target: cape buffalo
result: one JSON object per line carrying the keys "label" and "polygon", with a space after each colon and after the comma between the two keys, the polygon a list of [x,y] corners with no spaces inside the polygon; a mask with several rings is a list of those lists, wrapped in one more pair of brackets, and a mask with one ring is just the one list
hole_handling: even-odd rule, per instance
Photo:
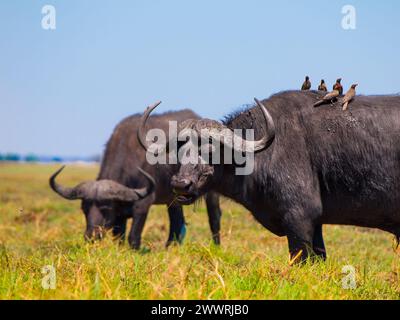
{"label": "cape buffalo", "polygon": [[[181,196],[179,200],[189,203],[207,191],[214,190],[244,205],[264,227],[279,236],[287,236],[291,261],[302,261],[308,257],[317,255],[325,259],[326,255],[322,232],[322,224],[337,224],[376,228],[392,233],[398,241],[400,233],[400,96],[356,96],[349,112],[342,111],[339,104],[314,108],[313,104],[322,98],[323,92],[314,92],[287,91],[274,95],[250,108],[227,117],[223,124],[216,121],[204,119],[184,124],[197,132],[200,128],[217,131],[228,128],[233,136],[233,129],[254,129],[258,149],[250,141],[242,140],[238,151],[254,151],[254,170],[252,174],[240,176],[235,174],[235,164],[226,164],[222,158],[220,164],[215,165],[204,163],[181,165],[179,173],[172,178],[172,185]],[[186,129],[181,125],[180,130]]]}
{"label": "cape buffalo", "polygon": [[[167,204],[170,223],[170,229],[167,246],[174,241],[181,241],[185,234],[185,224],[182,206],[175,199],[176,195],[172,191],[170,181],[173,175],[179,168],[175,165],[151,165],[146,161],[145,152],[138,142],[136,134],[140,119],[140,115],[133,115],[120,122],[116,127],[106,146],[97,180],[77,187],[73,189],[63,188],[55,183],[55,179],[60,170],[50,179],[50,184],[53,190],[63,197],[70,200],[82,199],[82,209],[85,214],[87,225],[85,235],[85,239],[101,238],[105,229],[112,229],[113,235],[124,239],[127,219],[132,217],[133,221],[128,240],[132,248],[136,249],[140,248],[141,235],[149,209],[152,204]],[[113,189],[119,189],[123,192],[148,185],[146,177],[140,174],[138,167],[144,168],[156,181],[155,192],[147,197],[142,197],[135,199],[120,197],[118,193],[107,194],[107,196],[99,196],[104,184],[112,183],[104,181],[113,181]],[[205,196],[209,217],[209,221],[213,239],[217,245],[220,241],[220,222],[221,212],[219,206],[219,197],[216,193],[210,192]],[[192,110],[183,110],[178,112],[170,112],[155,116],[149,122],[148,128],[161,128],[167,131],[169,121],[173,120],[179,123],[190,118],[195,119],[200,119]]]}

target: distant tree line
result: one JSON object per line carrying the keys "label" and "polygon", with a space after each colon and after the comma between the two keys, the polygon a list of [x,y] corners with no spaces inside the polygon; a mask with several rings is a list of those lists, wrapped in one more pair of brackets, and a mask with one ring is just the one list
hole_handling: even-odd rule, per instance
{"label": "distant tree line", "polygon": [[0,161],[19,161],[21,160],[21,156],[17,154],[13,153],[9,153],[5,154],[0,154]]}
{"label": "distant tree line", "polygon": [[20,161],[31,162],[37,162],[40,160],[39,157],[33,154],[29,154],[25,156],[20,155],[16,153],[8,153],[4,154],[0,153],[0,161],[7,161],[16,162]]}
{"label": "distant tree line", "polygon": [[38,162],[55,162],[72,161],[72,162],[76,161],[99,162],[100,162],[101,158],[101,156],[97,155],[89,157],[83,158],[63,158],[58,156],[42,157],[34,154],[22,155],[15,153],[0,153],[0,162],[20,162],[20,161],[33,163]]}

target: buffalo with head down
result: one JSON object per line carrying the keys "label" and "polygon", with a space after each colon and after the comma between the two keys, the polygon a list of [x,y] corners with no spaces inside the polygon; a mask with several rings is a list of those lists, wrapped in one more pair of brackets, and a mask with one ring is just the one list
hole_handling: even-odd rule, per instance
{"label": "buffalo with head down", "polygon": [[[134,218],[128,238],[129,243],[134,250],[140,247],[142,232],[151,204],[167,204],[170,223],[170,230],[167,245],[175,241],[181,242],[185,234],[185,223],[182,206],[176,199],[169,181],[178,169],[177,165],[160,164],[150,165],[147,160],[145,152],[138,141],[136,133],[139,127],[140,115],[133,115],[120,122],[116,127],[106,146],[97,180],[83,183],[72,189],[63,187],[55,182],[55,178],[61,170],[55,173],[50,180],[50,185],[53,190],[68,200],[82,199],[81,206],[86,218],[87,226],[85,234],[85,239],[100,238],[107,229],[112,229],[113,235],[122,239],[125,235],[127,219]],[[145,129],[159,128],[168,133],[169,121],[177,121],[178,124],[188,119],[201,119],[190,110],[183,110],[178,112],[169,112],[152,117]],[[209,221],[214,242],[220,244],[220,225],[221,211],[219,207],[219,197],[216,193],[210,192],[205,196],[209,217]],[[144,169],[155,179],[155,187],[153,192],[147,196],[146,189],[151,188],[152,184],[149,175],[142,174]]]}
{"label": "buffalo with head down", "polygon": [[[113,202],[133,204],[137,201],[144,199],[154,191],[155,187],[155,181],[151,176],[140,168],[136,169],[145,176],[149,183],[149,187],[146,187],[138,189],[130,188],[111,180],[105,179],[83,182],[72,188],[62,186],[56,182],[56,178],[64,168],[64,165],[51,176],[49,182],[52,189],[59,195],[68,200],[83,200],[83,206],[86,216],[87,227],[85,233],[85,239],[89,240],[93,238],[100,239],[103,235],[103,231],[115,227],[117,216],[108,211],[105,215],[105,208],[111,207]],[[93,204],[90,206],[86,205],[89,203]]]}
{"label": "buffalo with head down", "polygon": [[[392,233],[398,240],[400,232],[400,96],[357,96],[353,102],[351,112],[343,112],[339,104],[314,108],[313,104],[323,96],[320,92],[309,92],[290,91],[276,94],[248,109],[228,117],[224,124],[211,120],[201,120],[189,124],[194,131],[207,127],[212,135],[228,128],[234,136],[232,129],[254,129],[255,138],[260,139],[257,148],[249,141],[243,140],[233,152],[254,152],[254,171],[248,175],[236,175],[236,163],[224,163],[224,159],[220,159],[220,164],[209,164],[202,162],[180,165],[180,171],[172,178],[172,185],[188,204],[206,191],[214,190],[244,205],[262,225],[277,235],[287,237],[292,261],[302,261],[310,256],[326,258],[322,229],[323,224],[337,224],[376,228]],[[232,148],[232,144],[223,143],[226,148]],[[181,127],[181,132],[188,127]]]}

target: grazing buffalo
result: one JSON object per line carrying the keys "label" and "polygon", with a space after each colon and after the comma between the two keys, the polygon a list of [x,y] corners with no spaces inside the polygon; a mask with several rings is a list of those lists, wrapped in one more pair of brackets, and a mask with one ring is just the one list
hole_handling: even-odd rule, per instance
{"label": "grazing buffalo", "polygon": [[400,96],[356,96],[350,112],[343,112],[339,104],[314,108],[313,104],[322,98],[322,92],[309,92],[289,91],[274,95],[250,108],[227,117],[223,124],[207,119],[184,123],[179,130],[191,128],[195,131],[206,128],[211,134],[229,128],[227,141],[232,141],[233,129],[254,129],[255,139],[261,139],[253,143],[244,139],[240,140],[236,151],[243,152],[254,151],[254,171],[249,175],[236,175],[237,164],[221,163],[216,165],[204,163],[181,165],[179,173],[172,178],[172,185],[180,195],[179,199],[187,204],[211,189],[239,202],[251,211],[257,221],[276,235],[287,236],[291,261],[302,261],[311,255],[327,258],[321,229],[324,224],[352,225],[380,229],[394,234],[398,241],[400,232]]}
{"label": "grazing buffalo", "polygon": [[[181,242],[185,234],[185,224],[182,206],[175,199],[176,195],[172,191],[170,180],[178,169],[178,165],[150,165],[146,160],[145,152],[138,142],[136,133],[139,125],[140,115],[132,115],[118,124],[107,144],[97,180],[82,184],[72,189],[64,188],[54,182],[60,171],[56,172],[49,181],[53,190],[63,197],[70,200],[82,199],[82,209],[86,217],[87,226],[85,234],[85,239],[102,238],[104,229],[112,229],[114,236],[124,239],[127,219],[132,217],[133,221],[128,240],[132,248],[136,249],[140,247],[142,232],[149,209],[152,204],[167,204],[170,223],[170,230],[167,245],[175,241]],[[209,217],[209,221],[214,242],[220,244],[220,222],[221,212],[219,206],[219,197],[216,193],[210,192],[205,196]],[[177,121],[178,124],[187,119],[200,119],[196,114],[189,110],[184,110],[177,112],[171,112],[152,117],[147,128],[160,128],[168,131],[168,124],[170,120]],[[137,192],[133,190],[148,185],[148,178],[140,173],[139,166],[155,178],[155,192],[146,197],[142,196],[143,191]],[[140,198],[133,197],[136,193]],[[121,194],[128,195],[121,198]],[[112,187],[108,186],[112,183]]]}

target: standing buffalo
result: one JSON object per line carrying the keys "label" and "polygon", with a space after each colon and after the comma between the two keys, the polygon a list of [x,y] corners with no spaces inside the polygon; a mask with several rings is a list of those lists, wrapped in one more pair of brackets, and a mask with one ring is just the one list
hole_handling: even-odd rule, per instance
{"label": "standing buffalo", "polygon": [[313,104],[323,96],[320,92],[308,92],[290,91],[277,94],[261,102],[256,100],[257,106],[231,116],[223,123],[205,119],[185,124],[195,131],[206,128],[210,133],[228,129],[229,135],[234,135],[232,129],[254,129],[255,138],[262,139],[253,143],[242,138],[239,151],[254,151],[254,171],[249,175],[239,176],[234,173],[237,165],[224,163],[215,165],[202,163],[181,165],[179,173],[172,178],[172,185],[180,195],[180,200],[189,203],[204,193],[213,190],[237,201],[250,210],[258,222],[277,235],[287,237],[292,261],[302,261],[312,254],[326,259],[326,254],[322,232],[323,224],[353,225],[380,229],[392,233],[399,240],[400,233],[400,96],[356,96],[351,113],[342,111],[339,105],[313,108]]}
{"label": "standing buffalo", "polygon": [[[132,115],[118,124],[107,144],[97,180],[79,185],[73,189],[65,188],[55,183],[55,179],[61,170],[55,173],[50,180],[51,188],[60,195],[69,200],[82,199],[82,209],[85,214],[87,226],[85,234],[85,239],[102,238],[104,229],[112,229],[113,235],[124,239],[127,219],[132,217],[133,221],[128,240],[132,248],[136,249],[140,247],[142,232],[149,209],[152,204],[167,204],[170,223],[170,230],[167,245],[175,241],[181,241],[185,233],[185,224],[182,206],[175,199],[176,195],[172,191],[170,184],[171,177],[179,170],[177,165],[151,165],[147,163],[144,150],[139,144],[136,133],[138,129],[140,119],[140,115]],[[214,242],[219,244],[220,240],[219,232],[221,212],[219,206],[219,196],[211,191],[206,196],[206,201],[211,229]],[[171,112],[153,117],[149,123],[149,128],[161,128],[168,132],[168,124],[170,120],[177,121],[178,124],[187,119],[200,119],[196,114],[189,110],[183,110],[178,112]],[[134,190],[148,185],[149,178],[140,174],[140,166],[155,179],[155,192],[146,197],[143,190]]]}

